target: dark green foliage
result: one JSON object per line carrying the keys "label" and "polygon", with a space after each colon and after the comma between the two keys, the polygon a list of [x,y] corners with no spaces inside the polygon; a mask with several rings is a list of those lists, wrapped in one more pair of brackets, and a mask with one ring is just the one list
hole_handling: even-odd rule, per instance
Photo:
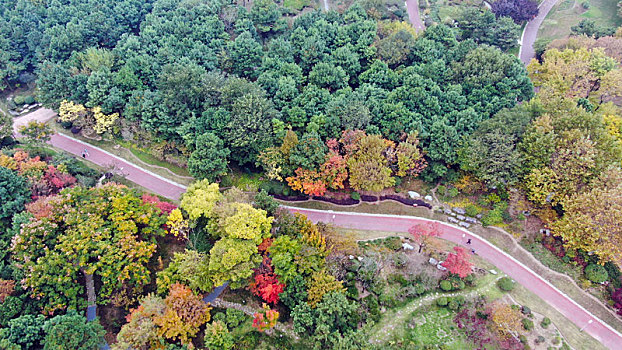
{"label": "dark green foliage", "polygon": [[521,313],[523,313],[523,314],[528,316],[531,317],[531,309],[527,306],[523,305],[522,307],[521,305]]}
{"label": "dark green foliage", "polygon": [[402,242],[400,238],[398,237],[387,237],[384,241],[384,245],[389,249],[395,251],[400,250],[402,247]]}
{"label": "dark green foliage", "polygon": [[188,161],[188,170],[196,179],[207,179],[213,182],[221,176],[227,174],[227,158],[230,153],[229,149],[225,148],[222,140],[217,136],[212,133],[205,133],[197,137],[192,146],[193,151]]}
{"label": "dark green foliage", "polygon": [[572,34],[577,35],[585,35],[597,39],[604,36],[612,36],[615,32],[616,28],[612,27],[604,27],[598,24],[592,19],[583,19],[576,25],[571,27]]}
{"label": "dark green foliage", "polygon": [[441,297],[437,299],[436,300],[436,304],[441,307],[444,307],[448,305],[448,299],[445,297]]}
{"label": "dark green foliage", "polygon": [[21,313],[23,304],[22,299],[16,296],[7,296],[4,302],[0,304],[0,327],[6,327],[9,321],[14,318]]}
{"label": "dark green foliage", "polygon": [[65,315],[60,315],[52,318],[45,322],[43,329],[45,333],[44,350],[90,350],[96,348],[104,342],[104,337],[105,331],[98,321],[88,322],[85,317],[77,314],[75,310],[71,310]]}
{"label": "dark green foliage", "polygon": [[453,288],[451,282],[448,280],[442,280],[440,283],[440,288],[444,291],[451,291]]}
{"label": "dark green foliage", "polygon": [[622,287],[622,282],[620,278],[621,274],[619,269],[614,263],[610,262],[606,262],[604,266],[607,271],[609,278],[609,279],[615,288],[619,288]]}
{"label": "dark green foliage", "polygon": [[464,7],[461,14],[457,19],[457,24],[459,31],[459,37],[464,40],[471,39],[480,44],[485,44],[498,47],[502,50],[505,51],[516,46],[520,35],[520,26],[511,19],[507,17],[496,17],[491,11],[482,9],[475,7]]}
{"label": "dark green foliage", "polygon": [[523,328],[528,331],[532,330],[534,326],[533,322],[531,319],[525,318],[522,321]]}
{"label": "dark green foliage", "polygon": [[551,320],[547,317],[543,318],[543,319],[540,324],[542,328],[546,328],[551,324]]}
{"label": "dark green foliage", "polygon": [[497,281],[497,286],[502,290],[508,292],[514,289],[515,285],[515,282],[513,281],[508,277],[503,277]]}
{"label": "dark green foliage", "polygon": [[595,283],[601,283],[607,280],[609,276],[608,275],[607,270],[603,266],[596,264],[589,264],[585,269],[585,274],[586,278]]}
{"label": "dark green foliage", "polygon": [[5,344],[14,344],[20,346],[24,349],[38,348],[42,342],[44,337],[44,332],[43,330],[45,318],[41,315],[36,316],[30,315],[25,315],[8,321],[8,326],[0,331],[0,345]]}
{"label": "dark green foliage", "polygon": [[284,305],[286,305],[290,310],[294,310],[294,308],[302,303],[306,304],[307,294],[306,283],[303,277],[297,274],[286,286],[284,292],[280,294],[280,298]]}
{"label": "dark green foliage", "polygon": [[6,228],[10,223],[13,216],[23,210],[25,205],[30,199],[30,189],[25,179],[17,174],[16,172],[4,167],[0,166],[0,203],[3,203],[0,206],[0,228]]}
{"label": "dark green foliage", "polygon": [[350,196],[351,196],[352,199],[356,200],[360,200],[361,197],[359,193],[357,192],[352,192]]}
{"label": "dark green foliage", "polygon": [[262,189],[255,195],[254,200],[254,207],[265,210],[269,216],[273,216],[278,208],[280,204],[264,190]]}

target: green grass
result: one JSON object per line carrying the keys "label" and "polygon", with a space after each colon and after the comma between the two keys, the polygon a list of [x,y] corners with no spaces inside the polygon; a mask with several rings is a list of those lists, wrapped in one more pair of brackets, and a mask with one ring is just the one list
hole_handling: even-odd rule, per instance
{"label": "green grass", "polygon": [[246,172],[236,168],[232,168],[226,176],[222,180],[222,184],[227,184],[220,187],[225,187],[234,186],[244,191],[257,191],[262,182],[264,182],[264,179],[261,174],[257,173],[252,173]]}
{"label": "green grass", "polygon": [[310,1],[308,0],[284,0],[283,2],[283,6],[287,8],[293,9],[298,11],[304,8],[305,7],[310,6]]}
{"label": "green grass", "polygon": [[154,165],[166,168],[179,175],[184,176],[191,176],[187,169],[175,165],[164,161],[160,160],[154,156],[142,150],[137,148],[126,142],[118,141],[122,146],[130,150],[132,154],[142,161],[148,164]]}
{"label": "green grass", "polygon": [[466,338],[453,321],[455,313],[445,308],[428,307],[418,310],[411,315],[416,321],[416,327],[408,330],[408,337],[415,340],[423,345],[431,345],[433,346],[443,344],[445,349],[453,349],[460,350],[473,348]]}
{"label": "green grass", "polygon": [[571,32],[571,27],[577,24],[583,19],[587,18],[596,20],[597,24],[604,27],[617,27],[622,25],[622,18],[617,16],[617,0],[590,0],[590,8],[586,11],[581,4],[582,1],[566,0],[560,0],[551,10],[542,24],[538,33],[538,38],[543,38],[553,40],[567,37]]}

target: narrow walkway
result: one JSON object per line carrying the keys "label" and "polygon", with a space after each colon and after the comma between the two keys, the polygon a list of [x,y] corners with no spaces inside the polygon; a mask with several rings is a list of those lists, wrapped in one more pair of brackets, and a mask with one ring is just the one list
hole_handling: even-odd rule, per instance
{"label": "narrow walkway", "polygon": [[535,51],[533,46],[537,38],[538,31],[542,23],[552,8],[557,2],[559,0],[544,0],[539,6],[539,12],[536,17],[527,23],[521,37],[521,44],[519,54],[519,58],[525,65],[529,64],[532,58],[535,58]]}
{"label": "narrow walkway", "polygon": [[405,0],[405,4],[409,19],[416,32],[420,32],[425,30],[425,26],[420,16],[419,9],[419,5],[417,0]]}
{"label": "narrow walkway", "polygon": [[537,295],[580,328],[589,334],[610,349],[619,349],[619,344],[622,344],[622,334],[595,316],[532,270],[511,256],[484,239],[467,230],[442,222],[417,217],[326,211],[287,207],[290,211],[302,213],[314,222],[322,221],[341,227],[364,230],[375,230],[395,232],[405,232],[414,224],[440,222],[441,238],[466,246],[463,234],[472,239],[473,243],[470,247],[476,250],[477,254],[489,261],[526,288]]}

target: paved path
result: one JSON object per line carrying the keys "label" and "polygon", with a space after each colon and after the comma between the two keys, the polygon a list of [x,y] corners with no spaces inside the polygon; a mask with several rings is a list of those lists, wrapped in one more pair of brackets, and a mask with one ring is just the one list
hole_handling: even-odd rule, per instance
{"label": "paved path", "polygon": [[544,0],[539,6],[539,12],[536,17],[527,23],[522,34],[519,55],[520,60],[527,66],[533,57],[535,57],[535,51],[533,46],[536,40],[539,28],[551,9],[557,2],[559,0]]}
{"label": "paved path", "polygon": [[290,211],[302,213],[314,222],[321,221],[331,223],[336,226],[354,229],[387,231],[394,232],[405,232],[415,224],[438,222],[442,238],[465,246],[465,238],[461,237],[464,233],[467,238],[471,238],[473,243],[470,247],[476,250],[477,254],[489,261],[526,288],[537,295],[575,324],[596,339],[610,349],[619,349],[622,342],[622,335],[610,326],[603,322],[523,264],[487,241],[467,230],[442,222],[416,217],[390,215],[355,213],[328,211],[287,207]]}
{"label": "paved path", "polygon": [[[127,179],[151,191],[169,199],[178,200],[183,192],[186,190],[186,186],[167,179],[161,176],[132,164],[121,158],[113,154],[82,141],[57,133],[52,136],[49,144],[55,147],[63,150],[80,157],[84,149],[87,149],[89,154],[85,159],[102,167],[113,167],[116,172],[120,172]],[[19,126],[24,125],[33,120],[41,122],[45,122],[54,117],[57,113],[48,109],[43,108],[18,118],[14,119],[14,129],[16,133]]]}
{"label": "paved path", "polygon": [[405,0],[405,4],[410,21],[414,28],[416,32],[420,32],[426,29],[421,19],[419,11],[419,5],[417,0]]}

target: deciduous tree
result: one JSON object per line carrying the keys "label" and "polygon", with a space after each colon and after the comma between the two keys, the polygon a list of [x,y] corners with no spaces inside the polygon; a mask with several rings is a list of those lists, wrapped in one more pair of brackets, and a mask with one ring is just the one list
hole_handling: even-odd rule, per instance
{"label": "deciduous tree", "polygon": [[463,278],[472,273],[471,272],[472,263],[470,262],[470,258],[465,248],[461,247],[454,247],[455,253],[450,253],[442,264],[443,267],[447,268],[450,273],[456,274],[460,277]]}

